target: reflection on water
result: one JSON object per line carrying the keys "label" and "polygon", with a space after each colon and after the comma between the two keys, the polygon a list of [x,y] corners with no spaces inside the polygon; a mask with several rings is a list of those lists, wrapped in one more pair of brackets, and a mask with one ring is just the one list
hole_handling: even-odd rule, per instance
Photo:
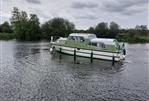
{"label": "reflection on water", "polygon": [[126,60],[122,63],[116,63],[115,66],[110,65],[113,64],[108,61],[94,60],[94,64],[91,64],[89,59],[82,58],[78,58],[75,64],[72,56],[62,55],[61,61],[58,54],[51,55],[48,50],[49,46],[48,42],[41,42],[37,43],[29,42],[3,41],[0,41],[0,64],[1,62],[0,69],[0,99],[3,101],[93,101],[139,101],[145,101],[149,100],[149,59],[148,61],[149,44],[126,44],[127,51],[127,55]]}

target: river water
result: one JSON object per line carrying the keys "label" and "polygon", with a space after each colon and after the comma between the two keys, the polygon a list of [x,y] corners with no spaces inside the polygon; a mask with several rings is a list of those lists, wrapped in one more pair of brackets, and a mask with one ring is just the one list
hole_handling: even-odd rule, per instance
{"label": "river water", "polygon": [[77,62],[75,64],[72,56],[62,55],[61,61],[58,54],[51,55],[48,50],[49,46],[49,42],[19,42],[12,40],[14,41],[0,41],[0,101],[149,101],[149,44],[126,44],[126,48],[127,52],[126,60],[120,63],[116,63],[115,66],[110,65],[113,64],[108,61],[98,60],[94,60],[92,65],[89,59],[83,58],[77,58]]}

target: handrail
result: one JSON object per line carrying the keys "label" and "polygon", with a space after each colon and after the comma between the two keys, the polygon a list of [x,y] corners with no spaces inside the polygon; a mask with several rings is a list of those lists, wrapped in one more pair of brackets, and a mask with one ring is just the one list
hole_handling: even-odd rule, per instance
{"label": "handrail", "polygon": [[[121,52],[117,51],[119,52],[108,51],[104,50],[100,50],[94,49],[94,52],[95,51],[108,52],[115,53],[119,54]],[[61,46],[66,47],[70,47],[68,46],[62,45],[53,43],[53,45]],[[79,49],[91,50],[93,50],[93,49],[81,48]],[[70,48],[79,48],[77,47],[73,47],[73,46]]]}
{"label": "handrail", "polygon": [[[113,57],[113,55],[112,56],[100,54],[94,53],[92,50],[93,54],[94,55],[105,56],[109,57]],[[91,54],[91,51],[90,53],[86,52],[81,52],[76,50],[76,52],[80,53]],[[63,49],[60,47],[61,50],[72,51],[72,50],[67,49]],[[119,56],[114,56],[114,57],[119,58]]]}

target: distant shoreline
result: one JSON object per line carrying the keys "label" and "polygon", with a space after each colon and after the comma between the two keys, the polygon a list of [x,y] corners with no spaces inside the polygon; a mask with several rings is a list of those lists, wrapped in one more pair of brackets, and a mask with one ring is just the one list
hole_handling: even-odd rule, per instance
{"label": "distant shoreline", "polygon": [[[136,43],[149,43],[149,36],[140,36],[135,39],[131,38],[128,37],[130,36],[127,36],[124,38],[117,37],[116,39],[120,42],[125,42],[134,44],[133,43],[135,44]],[[16,39],[16,35],[13,33],[0,33],[0,40],[9,40]],[[40,39],[42,40],[38,40],[39,41],[44,40],[48,40],[46,39]],[[19,40],[22,41],[28,41],[26,40]],[[33,41],[37,41],[37,40],[31,40]]]}

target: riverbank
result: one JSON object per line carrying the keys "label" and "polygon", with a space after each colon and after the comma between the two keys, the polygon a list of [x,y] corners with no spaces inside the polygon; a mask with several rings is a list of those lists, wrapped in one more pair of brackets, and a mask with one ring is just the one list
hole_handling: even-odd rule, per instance
{"label": "riverbank", "polygon": [[[132,36],[132,37],[127,34],[119,34],[116,38],[119,42],[123,42],[132,43],[149,43],[149,35],[145,36],[141,35],[143,36]],[[0,40],[7,40],[16,39],[16,35],[13,33],[0,33]]]}
{"label": "riverbank", "polygon": [[116,38],[117,40],[121,42],[134,43],[149,43],[149,35],[137,35],[133,36],[126,34],[119,34]]}
{"label": "riverbank", "polygon": [[119,42],[123,42],[132,43],[149,43],[149,37],[136,37],[138,38],[130,39],[129,38],[123,39],[118,39]]}
{"label": "riverbank", "polygon": [[9,40],[17,38],[16,37],[14,33],[0,33],[0,40]]}

